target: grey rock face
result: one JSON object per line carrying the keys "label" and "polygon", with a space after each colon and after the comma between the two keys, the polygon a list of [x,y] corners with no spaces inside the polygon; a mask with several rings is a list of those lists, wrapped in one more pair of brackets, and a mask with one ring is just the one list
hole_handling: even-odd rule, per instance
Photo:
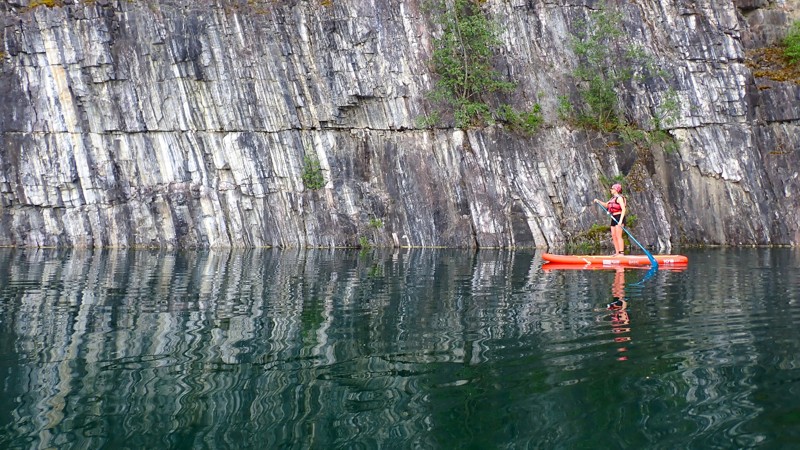
{"label": "grey rock face", "polygon": [[[435,83],[429,64],[435,30],[421,2],[353,0],[271,2],[162,0],[146,2],[130,1],[65,2],[65,6],[27,8],[22,1],[0,7],[3,28],[0,70],[0,246],[304,247],[356,245],[364,240],[378,246],[557,246],[606,219],[590,202],[606,193],[602,180],[622,174],[632,181],[628,198],[638,223],[633,231],[642,244],[665,250],[674,244],[798,244],[800,240],[800,132],[800,86],[756,79],[744,63],[746,48],[771,43],[796,15],[796,1],[660,1],[621,5],[626,34],[665,68],[670,84],[632,84],[623,97],[634,115],[648,116],[671,88],[678,94],[680,117],[668,130],[681,141],[677,152],[654,148],[644,151],[617,144],[614,136],[578,129],[558,119],[558,95],[574,93],[575,58],[569,45],[571,29],[590,12],[593,2],[562,4],[518,0],[486,2],[487,10],[502,27],[498,66],[518,87],[506,100],[522,110],[541,103],[547,125],[534,136],[521,136],[498,125],[480,129],[418,128],[416,119],[431,111],[425,95]],[[305,189],[302,177],[307,156],[319,160],[325,184],[320,190]]]}

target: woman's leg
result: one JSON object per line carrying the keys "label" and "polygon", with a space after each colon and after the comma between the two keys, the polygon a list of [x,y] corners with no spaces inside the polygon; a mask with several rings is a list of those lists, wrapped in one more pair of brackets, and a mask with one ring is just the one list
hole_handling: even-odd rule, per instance
{"label": "woman's leg", "polygon": [[612,231],[612,239],[616,254],[617,253],[624,253],[624,242],[622,236],[622,230],[621,226],[615,226],[611,227]]}
{"label": "woman's leg", "polygon": [[619,248],[617,234],[618,226],[614,226],[613,228],[612,226],[612,239],[615,252],[615,254],[619,254]]}

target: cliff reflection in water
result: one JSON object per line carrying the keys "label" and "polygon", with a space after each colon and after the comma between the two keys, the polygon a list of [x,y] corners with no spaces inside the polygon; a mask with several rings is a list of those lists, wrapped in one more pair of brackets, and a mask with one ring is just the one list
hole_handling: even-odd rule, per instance
{"label": "cliff reflection in water", "polygon": [[633,448],[790,448],[799,439],[800,359],[796,350],[800,317],[799,252],[794,248],[692,250],[686,271],[545,269],[533,252],[473,251],[430,249],[351,251],[343,250],[174,252],[125,251],[89,252],[0,250],[0,448],[592,448],[605,441]]}
{"label": "cliff reflection in water", "polygon": [[472,264],[464,264],[464,251],[450,258],[445,251],[421,250],[358,253],[353,251],[232,251],[164,253],[144,251],[71,252],[39,250],[0,251],[2,355],[10,355],[0,380],[14,395],[1,400],[0,431],[16,445],[21,439],[37,447],[155,445],[188,443],[231,447],[255,441],[264,448],[289,443],[385,442],[389,438],[413,439],[407,443],[425,444],[422,431],[430,428],[429,397],[415,376],[424,364],[481,362],[489,334],[504,330],[510,335],[543,326],[534,309],[551,307],[546,303],[521,302],[501,316],[483,313],[482,301],[502,310],[504,298],[515,292],[536,291],[528,282],[533,254],[492,252],[470,253]]}

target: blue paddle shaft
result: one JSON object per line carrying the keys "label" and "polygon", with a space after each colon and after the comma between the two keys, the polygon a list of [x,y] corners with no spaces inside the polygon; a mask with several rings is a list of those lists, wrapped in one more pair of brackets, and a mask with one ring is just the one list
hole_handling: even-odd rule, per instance
{"label": "blue paddle shaft", "polygon": [[637,244],[647,256],[651,263],[655,267],[659,267],[657,262],[650,252],[647,251],[633,236],[608,210],[608,209],[601,204],[597,203],[608,215],[612,217],[612,218],[617,224],[619,226],[624,230],[631,240]]}

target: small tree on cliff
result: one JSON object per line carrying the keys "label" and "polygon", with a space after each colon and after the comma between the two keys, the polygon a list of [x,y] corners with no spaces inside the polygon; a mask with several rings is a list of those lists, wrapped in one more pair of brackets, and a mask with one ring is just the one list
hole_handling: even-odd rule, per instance
{"label": "small tree on cliff", "polygon": [[783,42],[785,48],[784,53],[789,59],[792,64],[800,63],[800,21],[795,21],[792,25]]}
{"label": "small tree on cliff", "polygon": [[630,54],[630,50],[621,48],[619,43],[622,33],[620,26],[622,16],[617,12],[612,12],[602,8],[590,15],[589,19],[579,24],[580,30],[573,36],[572,47],[580,63],[574,73],[579,82],[579,93],[583,102],[576,110],[578,123],[593,128],[609,131],[617,128],[623,116],[619,99],[615,88],[631,78],[632,61],[625,61]]}
{"label": "small tree on cliff", "polygon": [[627,83],[642,81],[648,77],[662,76],[663,72],[654,64],[651,57],[640,47],[626,44],[622,26],[622,16],[618,11],[610,10],[601,4],[600,8],[590,14],[587,20],[579,24],[579,31],[573,36],[572,47],[578,59],[578,65],[573,75],[578,79],[578,93],[581,101],[575,105],[569,104],[566,97],[561,97],[560,115],[582,127],[608,132],[618,132],[623,139],[642,147],[648,147],[655,144],[662,145],[668,150],[675,148],[677,142],[662,128],[677,119],[679,105],[675,91],[669,90],[662,95],[662,101],[645,124],[636,124],[630,119],[618,92],[625,92]]}
{"label": "small tree on cliff", "polygon": [[[540,107],[536,104],[530,112],[518,112],[506,104],[494,109],[488,104],[488,100],[493,94],[512,91],[515,87],[514,83],[503,80],[500,73],[495,70],[492,63],[495,48],[500,44],[495,24],[481,11],[479,0],[453,0],[451,4],[441,1],[431,4],[435,23],[441,28],[441,36],[435,38],[432,65],[433,70],[438,76],[435,87],[430,94],[431,99],[447,106],[457,127],[477,126],[499,120],[529,133],[535,131],[541,121]],[[437,113],[424,122],[437,122],[439,117]]]}

